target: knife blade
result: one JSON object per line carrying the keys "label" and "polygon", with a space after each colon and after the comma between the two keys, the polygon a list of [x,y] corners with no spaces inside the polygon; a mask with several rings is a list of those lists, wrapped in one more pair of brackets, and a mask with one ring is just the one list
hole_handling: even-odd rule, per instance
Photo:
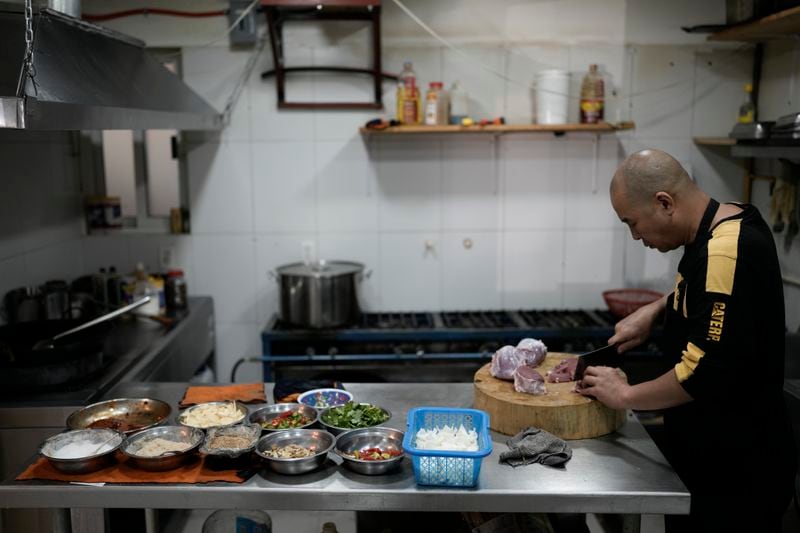
{"label": "knife blade", "polygon": [[601,348],[579,355],[575,373],[575,380],[577,381],[583,378],[585,369],[589,366],[617,366],[618,362],[617,344],[611,344]]}

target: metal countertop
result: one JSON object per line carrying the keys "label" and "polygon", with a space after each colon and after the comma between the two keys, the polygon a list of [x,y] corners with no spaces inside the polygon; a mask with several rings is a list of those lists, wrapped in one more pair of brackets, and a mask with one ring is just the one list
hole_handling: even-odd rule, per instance
{"label": "metal countertop", "polygon": [[[96,507],[201,509],[242,508],[285,510],[350,510],[544,512],[591,512],[625,514],[688,514],[690,494],[635,417],[629,413],[626,424],[616,433],[593,439],[570,441],[574,455],[563,470],[537,464],[516,468],[497,463],[499,454],[506,449],[506,436],[493,433],[493,454],[483,459],[478,487],[467,489],[416,486],[410,459],[395,473],[382,476],[361,476],[339,466],[340,459],[332,454],[320,470],[301,476],[283,476],[264,469],[243,484],[216,483],[205,485],[131,485],[83,486],[51,482],[17,482],[6,480],[0,486],[0,506],[11,508],[21,507],[86,508]],[[417,406],[472,407],[473,385],[468,383],[430,384],[405,384],[348,384],[344,386],[360,401],[374,402],[389,409],[394,417],[384,425],[404,429],[408,409]],[[108,397],[156,397],[176,405],[186,387],[184,383],[124,383],[109,391]],[[267,397],[271,398],[273,384],[267,383]]]}

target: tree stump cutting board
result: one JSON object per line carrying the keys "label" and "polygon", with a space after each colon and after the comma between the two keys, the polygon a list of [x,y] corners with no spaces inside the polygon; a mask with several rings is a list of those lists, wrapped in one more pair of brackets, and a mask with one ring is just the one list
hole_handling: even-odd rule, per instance
{"label": "tree stump cutting board", "polygon": [[[574,392],[575,382],[557,383],[546,383],[547,395],[535,395],[516,392],[512,381],[499,380],[490,374],[490,362],[477,371],[474,377],[475,398],[474,407],[489,413],[491,430],[508,435],[514,435],[531,425],[545,430],[564,439],[575,439],[592,438],[610,433],[619,428],[625,422],[625,411],[610,409],[598,401],[586,397]],[[546,374],[565,358],[576,357],[572,354],[556,353],[549,353],[544,362],[535,369],[547,379]]]}

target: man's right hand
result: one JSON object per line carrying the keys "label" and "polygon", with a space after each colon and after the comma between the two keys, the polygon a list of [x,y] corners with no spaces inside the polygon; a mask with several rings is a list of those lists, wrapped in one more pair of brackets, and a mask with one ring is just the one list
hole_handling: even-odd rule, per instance
{"label": "man's right hand", "polygon": [[665,308],[668,295],[665,296],[656,301],[642,307],[618,322],[615,326],[615,333],[608,341],[609,344],[618,344],[618,353],[623,353],[641,344],[647,340],[656,321]]}

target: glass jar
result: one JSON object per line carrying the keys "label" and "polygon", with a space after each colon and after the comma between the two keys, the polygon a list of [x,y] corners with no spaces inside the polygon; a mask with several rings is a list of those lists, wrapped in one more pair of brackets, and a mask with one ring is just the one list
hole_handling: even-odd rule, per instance
{"label": "glass jar", "polygon": [[182,270],[168,270],[165,289],[166,295],[166,305],[168,309],[185,309],[187,306],[187,285],[184,278],[184,274]]}

